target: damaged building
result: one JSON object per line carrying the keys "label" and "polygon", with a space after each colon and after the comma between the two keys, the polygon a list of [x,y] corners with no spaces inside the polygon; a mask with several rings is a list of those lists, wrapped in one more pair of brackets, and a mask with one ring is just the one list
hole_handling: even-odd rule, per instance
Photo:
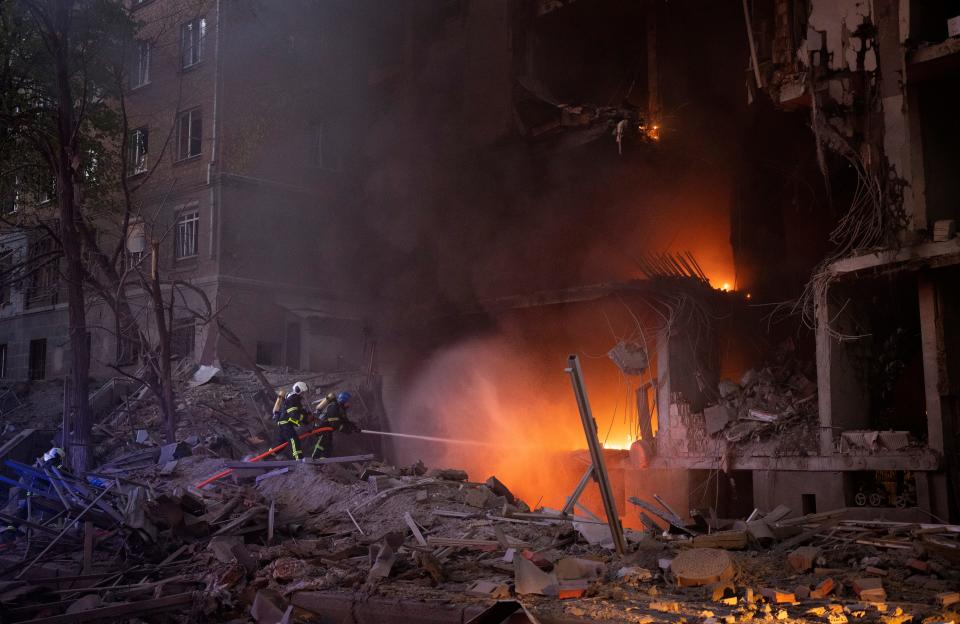
{"label": "damaged building", "polygon": [[[751,0],[703,3],[690,0],[237,0],[128,0],[124,13],[132,22],[120,107],[125,130],[107,146],[126,157],[114,193],[83,204],[96,243],[112,250],[118,281],[103,288],[96,268],[85,273],[86,342],[90,361],[90,467],[78,472],[43,455],[53,446],[71,454],[75,340],[56,183],[1,174],[0,287],[0,621],[46,623],[74,621],[401,622],[771,621],[960,624],[960,466],[957,459],[960,382],[960,177],[960,5],[951,0]],[[306,454],[278,426],[298,381],[318,410],[295,430]],[[341,404],[351,427],[329,426],[323,409]],[[113,161],[93,154],[78,189]],[[333,456],[317,455],[319,435],[336,440]]]}

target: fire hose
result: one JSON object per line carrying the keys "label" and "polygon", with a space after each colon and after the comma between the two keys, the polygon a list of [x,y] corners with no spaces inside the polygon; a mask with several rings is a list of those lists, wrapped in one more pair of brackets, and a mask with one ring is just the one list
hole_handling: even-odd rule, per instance
{"label": "fire hose", "polygon": [[[362,429],[359,433],[385,436],[455,444],[462,444],[482,446],[494,446],[494,444],[480,441],[455,439],[432,436],[379,431]],[[285,442],[259,455],[247,460],[248,464],[257,462],[286,448],[290,442]],[[237,469],[231,468],[216,474],[200,482],[195,486],[199,489],[232,473]],[[300,440],[327,431],[333,431],[332,427],[321,427],[298,436]]]}
{"label": "fire hose", "polygon": [[[289,445],[289,441],[269,449],[263,453],[248,460],[247,463],[255,463],[284,449]],[[216,474],[198,483],[196,486],[199,489],[234,472],[237,469],[231,468]],[[320,427],[298,436],[298,440],[303,440],[316,434],[329,431],[333,431],[333,427]]]}

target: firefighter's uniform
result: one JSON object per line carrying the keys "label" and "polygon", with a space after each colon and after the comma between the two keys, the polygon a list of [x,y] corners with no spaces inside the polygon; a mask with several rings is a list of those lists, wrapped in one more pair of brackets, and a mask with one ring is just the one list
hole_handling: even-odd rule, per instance
{"label": "firefighter's uniform", "polygon": [[301,426],[311,414],[304,404],[303,394],[291,392],[287,394],[282,403],[279,412],[275,413],[278,427],[278,443],[288,442],[291,455],[294,460],[300,460],[304,455],[298,437],[297,428]]}
{"label": "firefighter's uniform", "polygon": [[337,399],[328,403],[318,421],[318,427],[329,427],[334,430],[320,433],[312,454],[312,458],[317,459],[331,457],[333,453],[334,432],[352,433],[359,430],[354,423],[349,420],[346,413],[348,405],[349,393],[342,393]]}

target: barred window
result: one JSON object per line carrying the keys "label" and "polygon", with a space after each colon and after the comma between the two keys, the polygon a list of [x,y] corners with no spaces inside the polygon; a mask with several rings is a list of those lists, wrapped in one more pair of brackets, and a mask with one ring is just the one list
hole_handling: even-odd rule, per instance
{"label": "barred window", "polygon": [[190,209],[179,214],[176,224],[175,235],[175,259],[183,259],[193,257],[198,254],[199,225],[199,211],[196,209]]}

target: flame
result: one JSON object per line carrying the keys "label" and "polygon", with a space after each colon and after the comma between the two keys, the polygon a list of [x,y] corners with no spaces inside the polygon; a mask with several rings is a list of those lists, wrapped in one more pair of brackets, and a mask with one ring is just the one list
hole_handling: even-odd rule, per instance
{"label": "flame", "polygon": [[614,450],[629,450],[636,438],[628,434],[624,436],[620,442],[614,440],[603,443],[603,448]]}
{"label": "flame", "polygon": [[[581,476],[583,467],[570,456],[587,448],[583,429],[567,376],[562,369],[563,359],[541,358],[517,348],[515,341],[497,338],[468,340],[435,354],[412,383],[397,389],[384,388],[392,431],[414,431],[428,435],[481,441],[494,444],[498,449],[403,440],[395,441],[394,453],[398,461],[405,463],[421,459],[431,466],[463,468],[475,482],[494,475],[531,506],[561,507]],[[606,358],[583,361],[588,391],[601,442],[606,441],[605,448],[628,450],[635,439],[624,416],[624,397],[635,397],[635,389],[623,387],[615,365]]]}

